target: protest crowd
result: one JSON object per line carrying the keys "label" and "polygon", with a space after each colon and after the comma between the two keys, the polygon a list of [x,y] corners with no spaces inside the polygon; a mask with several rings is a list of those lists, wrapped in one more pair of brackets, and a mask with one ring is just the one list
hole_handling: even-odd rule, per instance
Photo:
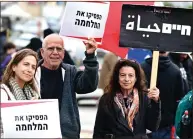
{"label": "protest crowd", "polygon": [[[153,61],[153,56],[154,50],[151,50],[151,56],[145,58],[142,62],[135,59],[129,58],[129,52],[127,57],[123,57],[114,51],[107,51],[103,57],[103,64],[99,63],[97,51],[101,45],[96,38],[89,36],[83,42],[85,47],[83,63],[84,69],[77,68],[77,60],[66,50],[65,41],[60,32],[53,31],[51,28],[46,28],[41,32],[42,36],[31,38],[29,44],[19,49],[17,45],[7,39],[1,42],[1,49],[0,77],[1,109],[3,109],[3,103],[19,101],[29,101],[29,103],[44,100],[54,99],[58,100],[58,108],[60,128],[61,137],[65,139],[79,139],[81,128],[79,110],[76,95],[80,95],[90,93],[99,88],[103,90],[103,94],[98,100],[97,110],[92,138],[97,139],[110,139],[121,138],[125,139],[132,138],[150,139],[159,138],[175,139],[176,138],[192,138],[192,109],[193,69],[192,52],[174,52],[159,50],[158,61],[157,76],[155,86],[151,86],[151,81]],[[3,130],[7,129],[5,120],[1,116],[1,138],[7,137]],[[33,117],[27,116],[29,121],[33,119],[50,119],[41,115],[38,117]],[[43,123],[40,130],[47,130],[49,125]],[[24,132],[28,129],[31,130],[34,124],[27,125]],[[15,130],[23,130],[23,124]],[[38,123],[36,128],[40,129],[40,125]],[[98,29],[103,25],[99,24]]]}

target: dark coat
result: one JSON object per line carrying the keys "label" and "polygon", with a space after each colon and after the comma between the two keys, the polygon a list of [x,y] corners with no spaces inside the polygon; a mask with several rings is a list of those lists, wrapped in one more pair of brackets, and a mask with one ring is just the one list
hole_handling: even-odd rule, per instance
{"label": "dark coat", "polygon": [[152,131],[156,131],[158,129],[161,118],[161,103],[160,101],[157,103],[152,100],[149,100],[147,96],[144,94],[139,95],[139,99],[140,103],[139,107],[139,111],[136,115],[134,119],[134,131],[131,130],[128,126],[128,124],[125,118],[124,118],[120,109],[115,102],[109,105],[107,104],[109,96],[109,94],[104,94],[101,98],[99,104],[95,123],[94,130],[93,138],[108,138],[113,135],[113,138],[134,138],[132,137],[141,138],[147,138],[146,133],[146,129],[148,129]]}
{"label": "dark coat", "polygon": [[[186,93],[184,87],[183,79],[181,75],[180,69],[173,63],[171,61],[169,58],[170,57],[160,56],[159,59],[158,68],[157,81],[156,85],[158,89],[159,87],[160,93],[160,99],[162,103],[162,117],[159,128],[160,129],[168,127],[170,127],[175,124],[174,123],[177,105],[178,105],[178,101],[182,99],[183,98],[185,93]],[[144,63],[141,65],[146,75],[147,82],[149,88],[150,84],[152,63],[152,57],[147,59],[146,59]]]}

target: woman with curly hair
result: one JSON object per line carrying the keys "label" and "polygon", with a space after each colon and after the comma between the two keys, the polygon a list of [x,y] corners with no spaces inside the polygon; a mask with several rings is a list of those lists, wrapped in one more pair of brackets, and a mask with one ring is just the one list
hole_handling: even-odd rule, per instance
{"label": "woman with curly hair", "polygon": [[112,73],[109,84],[105,89],[105,94],[101,98],[99,104],[95,122],[93,138],[127,138],[129,137],[134,138],[134,137],[141,138],[147,138],[146,133],[146,129],[153,131],[157,130],[159,126],[160,121],[161,117],[161,103],[159,99],[159,89],[155,87],[148,89],[146,87],[146,82],[144,73],[142,69],[138,63],[134,61],[125,59],[120,59],[116,64]]}

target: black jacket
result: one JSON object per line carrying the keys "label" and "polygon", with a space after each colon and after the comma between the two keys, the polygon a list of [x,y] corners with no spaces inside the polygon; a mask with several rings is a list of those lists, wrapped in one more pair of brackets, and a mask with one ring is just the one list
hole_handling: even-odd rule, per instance
{"label": "black jacket", "polygon": [[158,129],[161,117],[161,103],[160,101],[157,103],[152,100],[149,100],[147,96],[144,94],[140,94],[139,97],[140,104],[139,107],[139,111],[136,115],[134,119],[134,131],[131,130],[128,126],[127,120],[123,117],[121,110],[114,101],[111,105],[107,105],[107,101],[109,94],[104,94],[101,98],[99,104],[95,123],[94,130],[93,138],[97,139],[100,138],[109,138],[106,136],[112,136],[113,134],[113,138],[130,138],[128,137],[134,138],[132,137],[141,138],[147,138],[146,133],[146,129],[148,129],[152,131],[154,131]]}
{"label": "black jacket", "polygon": [[[184,95],[185,94],[183,86],[183,81],[180,70],[179,69],[175,64],[173,64],[169,58],[169,57],[160,56],[159,59],[158,67],[157,82],[156,84],[160,91],[160,97],[162,104],[162,117],[160,125],[160,128],[171,126],[174,124],[175,115],[178,102]],[[148,86],[150,85],[151,71],[152,58],[149,58],[145,60],[145,62],[141,65],[146,75],[146,78],[148,82]]]}

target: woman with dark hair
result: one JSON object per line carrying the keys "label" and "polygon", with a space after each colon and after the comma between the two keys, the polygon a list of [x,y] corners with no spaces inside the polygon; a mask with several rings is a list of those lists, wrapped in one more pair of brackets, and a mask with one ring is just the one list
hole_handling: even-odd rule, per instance
{"label": "woman with dark hair", "polygon": [[105,89],[105,94],[101,98],[99,104],[95,122],[93,138],[129,138],[127,137],[147,138],[146,133],[146,129],[153,131],[157,130],[159,126],[160,121],[161,117],[161,103],[159,99],[159,89],[155,87],[148,89],[146,87],[146,82],[144,73],[139,64],[134,61],[130,60],[122,59],[117,62],[112,73],[109,83]]}

